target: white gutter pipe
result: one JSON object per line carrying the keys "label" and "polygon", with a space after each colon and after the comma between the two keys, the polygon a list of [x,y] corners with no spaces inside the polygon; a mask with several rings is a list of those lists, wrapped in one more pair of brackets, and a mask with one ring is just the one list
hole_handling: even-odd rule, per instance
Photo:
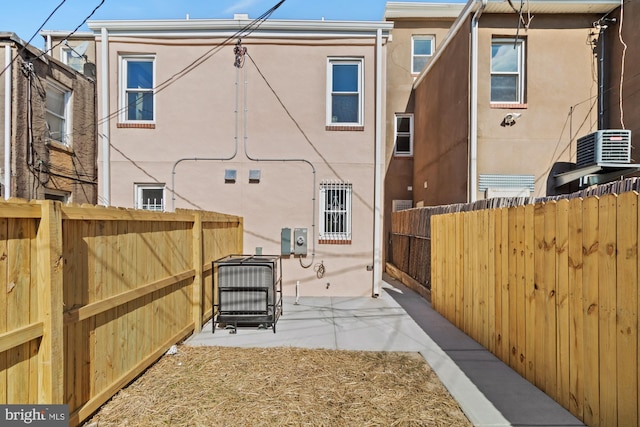
{"label": "white gutter pipe", "polygon": [[101,29],[102,54],[101,73],[102,111],[103,120],[102,127],[102,152],[103,156],[102,163],[103,168],[102,173],[102,181],[103,189],[102,199],[104,206],[111,206],[110,197],[111,193],[110,186],[110,127],[109,98],[110,94],[109,89],[109,64],[108,33],[107,28],[103,27]]}
{"label": "white gutter pipe", "polygon": [[478,121],[478,22],[487,4],[487,0],[482,0],[480,8],[476,10],[471,22],[471,53],[470,64],[471,68],[470,97],[470,109],[469,118],[470,122],[469,151],[468,202],[475,202],[477,199],[477,163],[478,141],[478,129],[477,125]]}
{"label": "white gutter pipe", "polygon": [[374,237],[373,260],[373,276],[372,297],[378,297],[380,292],[380,286],[382,279],[382,258],[381,254],[382,214],[382,159],[382,122],[383,118],[382,109],[382,75],[383,69],[382,46],[382,29],[378,29],[376,36],[376,98],[375,113],[376,117],[375,136],[375,156],[374,173],[375,177],[374,188]]}
{"label": "white gutter pipe", "polygon": [[11,104],[12,92],[12,46],[8,43],[5,47],[5,75],[4,122],[4,199],[7,200],[11,197],[11,142],[12,114]]}

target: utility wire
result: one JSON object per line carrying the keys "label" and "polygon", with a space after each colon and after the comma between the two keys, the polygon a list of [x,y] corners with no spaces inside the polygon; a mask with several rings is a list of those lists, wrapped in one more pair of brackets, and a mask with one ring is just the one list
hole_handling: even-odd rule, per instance
{"label": "utility wire", "polygon": [[[80,27],[86,23],[96,12],[105,2],[105,0],[101,0],[100,2],[86,18],[71,32],[61,40],[50,48],[50,52],[51,51],[61,44],[78,31]],[[46,54],[48,52],[44,52],[41,54],[36,58],[40,58]]]}
{"label": "utility wire", "polygon": [[[49,15],[27,42],[27,45],[29,45],[33,39],[37,36],[40,31],[57,11],[67,0],[62,0],[58,5]],[[1,77],[11,65],[12,66],[15,61],[26,49],[26,45],[25,45],[7,66],[0,72]]]}

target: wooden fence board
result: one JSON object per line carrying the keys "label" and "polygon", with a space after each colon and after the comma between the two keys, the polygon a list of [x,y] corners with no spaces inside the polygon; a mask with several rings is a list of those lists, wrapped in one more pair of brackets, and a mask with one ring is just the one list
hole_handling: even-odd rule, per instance
{"label": "wooden fence board", "polygon": [[556,400],[558,399],[556,387],[557,381],[557,372],[556,359],[557,355],[556,316],[556,250],[556,217],[557,203],[554,201],[545,204],[544,258],[544,283],[543,294],[545,298],[544,311],[542,327],[544,331],[543,351],[544,357],[543,369],[545,374],[544,391]]}
{"label": "wooden fence board", "polygon": [[486,348],[489,348],[489,296],[488,287],[489,283],[488,274],[488,251],[489,247],[488,238],[488,212],[485,210],[481,210],[476,213],[478,220],[478,240],[477,244],[478,248],[477,252],[478,256],[477,276],[478,300],[476,305],[478,309],[478,342]]}
{"label": "wooden fence board", "polygon": [[600,393],[599,350],[598,346],[599,336],[598,316],[599,316],[598,274],[599,266],[598,260],[599,234],[599,212],[598,208],[599,202],[598,198],[588,198],[583,201],[583,290],[584,336],[582,341],[584,345],[584,413],[583,422],[587,425],[599,425],[600,415]]}
{"label": "wooden fence board", "polygon": [[570,394],[569,389],[570,358],[569,347],[569,283],[568,243],[569,225],[568,221],[569,207],[569,201],[565,199],[557,202],[556,219],[556,311],[557,318],[556,323],[557,345],[556,368],[557,373],[556,390],[557,401],[565,408],[569,408],[569,398]]}
{"label": "wooden fence board", "polygon": [[[8,220],[5,218],[0,218],[0,290],[8,290],[7,270],[8,256]],[[7,404],[7,358],[8,354],[5,348],[0,351],[0,404]],[[0,335],[7,332],[7,291],[0,291]]]}
{"label": "wooden fence board", "polygon": [[501,351],[503,356],[502,360],[508,364],[510,353],[510,346],[509,335],[511,320],[510,315],[509,284],[509,261],[510,257],[509,236],[509,209],[503,208],[501,211],[501,247],[501,310],[502,325],[501,326],[502,333],[501,340]]}
{"label": "wooden fence board", "polygon": [[524,358],[525,366],[525,377],[530,383],[535,383],[535,364],[533,358],[535,351],[535,332],[536,328],[535,309],[535,283],[534,279],[535,275],[535,237],[534,206],[528,204],[525,208],[525,233],[524,237],[525,259],[524,285],[525,311],[525,338],[524,342],[525,350]]}
{"label": "wooden fence board", "polygon": [[487,256],[487,273],[486,271],[487,281],[486,286],[488,294],[487,299],[488,321],[488,348],[490,352],[496,354],[496,283],[495,279],[496,273],[496,218],[496,210],[487,210],[487,243],[488,247]]}
{"label": "wooden fence board", "polygon": [[638,417],[638,297],[638,195],[634,191],[619,195],[617,202],[617,289],[616,331],[617,341],[616,346],[618,350],[616,363],[617,369],[617,403],[618,425],[637,425]]}
{"label": "wooden fence board", "polygon": [[464,245],[464,218],[460,215],[456,215],[451,217],[455,224],[455,254],[453,254],[457,262],[455,272],[455,292],[456,298],[453,323],[461,329],[461,326],[464,322],[464,308],[463,303],[464,293],[464,255],[463,251]]}
{"label": "wooden fence board", "polygon": [[599,220],[600,242],[598,253],[599,263],[599,323],[600,337],[599,341],[600,363],[600,376],[609,379],[600,383],[600,426],[617,425],[617,394],[615,378],[617,377],[616,362],[616,339],[617,335],[616,328],[616,260],[617,244],[616,239],[617,195],[605,195],[600,199],[599,208]]}
{"label": "wooden fence board", "polygon": [[526,295],[525,286],[526,282],[525,273],[525,206],[519,206],[515,208],[516,212],[516,223],[515,227],[516,235],[516,272],[515,276],[516,280],[515,284],[516,306],[516,361],[517,371],[522,377],[526,376],[526,361],[525,357],[526,353]]}
{"label": "wooden fence board", "polygon": [[509,327],[509,366],[519,373],[522,373],[521,366],[519,362],[518,335],[518,314],[519,302],[517,298],[518,278],[517,274],[518,252],[518,234],[517,211],[517,207],[512,207],[508,209],[509,237],[509,262],[508,269],[509,273],[508,280],[508,286],[509,316],[510,320]]}
{"label": "wooden fence board", "polygon": [[463,264],[464,268],[463,275],[463,323],[460,328],[466,333],[470,335],[473,321],[471,303],[472,305],[472,289],[470,281],[470,277],[473,272],[471,268],[471,253],[473,249],[471,247],[471,242],[469,237],[471,232],[471,217],[470,213],[464,213],[463,216],[464,221],[463,238],[464,245],[463,248]]}
{"label": "wooden fence board", "polygon": [[569,373],[569,411],[579,419],[583,419],[584,393],[584,346],[583,342],[584,334],[583,293],[583,273],[582,253],[583,246],[582,213],[582,199],[578,198],[570,201],[568,216],[569,227],[568,231],[569,235],[568,260],[569,268],[569,318],[570,322],[569,335],[569,352],[570,356]]}
{"label": "wooden fence board", "polygon": [[544,362],[544,353],[545,331],[543,327],[545,314],[544,307],[546,302],[545,291],[545,266],[544,262],[545,256],[545,211],[544,204],[537,204],[534,208],[534,241],[535,245],[534,250],[535,265],[534,270],[534,290],[533,294],[534,304],[534,314],[536,325],[534,336],[535,346],[535,352],[532,356],[536,367],[534,384],[539,388],[544,390],[545,381]]}

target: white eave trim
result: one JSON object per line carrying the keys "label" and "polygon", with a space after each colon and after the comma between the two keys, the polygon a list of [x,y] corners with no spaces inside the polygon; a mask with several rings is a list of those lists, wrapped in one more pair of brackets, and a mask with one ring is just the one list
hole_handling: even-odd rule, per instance
{"label": "white eave trim", "polygon": [[385,12],[384,19],[433,19],[444,18],[455,19],[460,14],[466,3],[440,3],[418,2],[387,2]]}
{"label": "white eave trim", "polygon": [[[88,27],[97,34],[104,28],[108,30],[110,35],[121,36],[188,37],[203,35],[209,36],[216,35],[223,36],[236,33],[255,21],[250,19],[222,19],[182,19],[178,20],[152,20],[88,21]],[[269,20],[260,24],[259,28],[252,33],[250,37],[272,37],[276,35],[303,35],[310,36],[314,35],[323,36],[331,35],[355,37],[375,37],[378,29],[382,29],[386,38],[394,23],[382,21],[329,21]]]}

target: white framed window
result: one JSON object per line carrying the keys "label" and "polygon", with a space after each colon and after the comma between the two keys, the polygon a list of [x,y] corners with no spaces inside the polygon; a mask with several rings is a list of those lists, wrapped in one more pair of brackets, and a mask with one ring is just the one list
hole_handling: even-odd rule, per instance
{"label": "white framed window", "polygon": [[44,189],[44,200],[50,200],[59,201],[65,204],[71,202],[72,196],[70,192],[63,191],[50,189]]}
{"label": "white framed window", "polygon": [[165,211],[165,184],[135,184],[135,207],[139,209],[157,211]]}
{"label": "white framed window", "polygon": [[61,61],[75,70],[83,74],[84,70],[85,58],[83,53],[86,49],[84,43],[88,46],[88,42],[84,42],[81,44],[76,48],[69,46],[61,47]]}
{"label": "white framed window", "polygon": [[71,142],[71,107],[72,91],[53,81],[48,80],[46,88],[46,99],[45,103],[47,135],[48,140],[58,142],[69,146]]}
{"label": "white framed window", "polygon": [[326,181],[320,185],[320,197],[319,236],[320,240],[343,241],[351,241],[352,198],[352,184],[339,181],[336,182]]}
{"label": "white framed window", "polygon": [[413,156],[413,114],[405,113],[395,113],[394,140],[394,156]]}
{"label": "white framed window", "polygon": [[128,55],[120,57],[119,108],[121,122],[153,122],[155,119],[155,57],[152,55]]}
{"label": "white framed window", "polygon": [[363,59],[353,58],[328,58],[327,81],[327,125],[355,125],[359,126],[363,125]]}
{"label": "white framed window", "polygon": [[412,37],[412,48],[411,57],[412,61],[411,68],[413,74],[419,74],[434,54],[435,37],[431,35],[416,35]]}
{"label": "white framed window", "polygon": [[491,102],[496,103],[510,103],[519,104],[524,103],[525,80],[524,57],[524,39],[493,38],[492,42],[491,57]]}

